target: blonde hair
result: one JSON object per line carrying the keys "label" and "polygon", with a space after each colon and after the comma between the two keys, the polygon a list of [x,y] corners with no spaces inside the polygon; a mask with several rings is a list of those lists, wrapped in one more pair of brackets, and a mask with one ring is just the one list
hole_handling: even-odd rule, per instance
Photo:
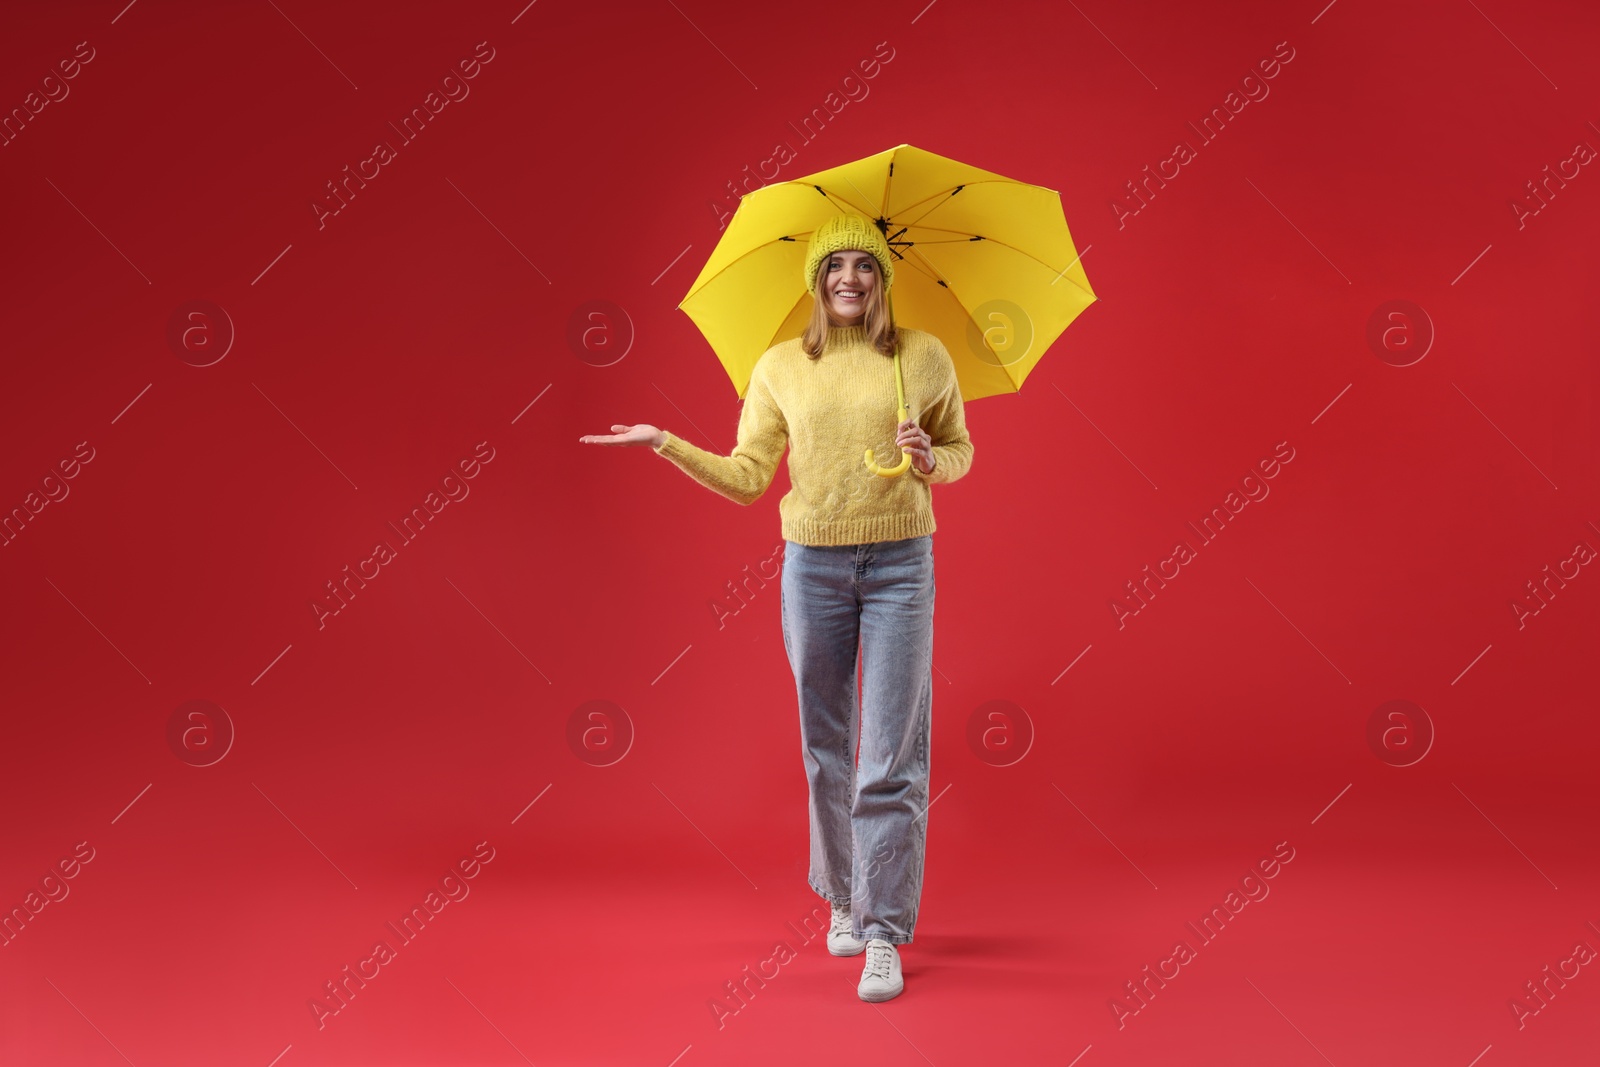
{"label": "blonde hair", "polygon": [[[883,280],[883,274],[880,268],[878,282],[873,286],[862,323],[869,344],[884,356],[893,357],[899,330],[891,320]],[[811,360],[820,357],[831,330],[836,328],[829,319],[825,304],[824,282],[832,256],[826,256],[819,262],[816,280],[816,294],[810,319],[802,335],[801,346]]]}

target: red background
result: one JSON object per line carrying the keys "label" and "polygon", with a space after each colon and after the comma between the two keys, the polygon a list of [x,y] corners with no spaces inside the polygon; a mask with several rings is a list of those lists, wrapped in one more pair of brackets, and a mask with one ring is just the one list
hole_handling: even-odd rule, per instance
{"label": "red background", "polygon": [[[1586,166],[1521,220],[1511,205],[1580,144],[1599,147],[1594,8],[1580,3],[873,4],[792,9],[713,0],[618,5],[182,4],[13,4],[0,48],[0,105],[10,114],[85,40],[94,58],[0,150],[7,225],[1,507],[21,508],[83,441],[94,454],[0,551],[5,667],[0,906],[17,909],[80,841],[94,854],[0,951],[0,1057],[8,1064],[988,1063],[1561,1064],[1593,1060],[1600,981],[1587,966],[1519,1023],[1510,1001],[1583,944],[1599,948],[1593,667],[1600,579],[1586,566],[1519,622],[1516,598],[1600,534],[1596,502],[1594,253],[1600,182]],[[789,141],[784,181],[904,142],[1059,191],[1099,301],[1056,343],[1019,394],[971,403],[972,473],[937,489],[934,779],[923,909],[898,1000],[868,1007],[853,994],[860,968],[791,930],[821,902],[805,885],[805,786],[775,581],[729,590],[776,553],[785,474],[749,509],[713,495],[649,452],[578,444],[615,423],[651,422],[726,454],[740,403],[697,329],[675,306],[716,244],[734,181]],[[481,841],[494,851],[457,900],[321,1026],[309,1003]],[[1282,841],[1295,852],[1256,901],[1120,1027],[1111,1002]],[[494,51],[469,88],[320,229],[311,203],[483,41]],[[492,452],[458,500],[320,628],[311,604],[483,441]],[[590,700],[614,701],[634,733],[625,757],[592,767],[567,743],[569,719]],[[169,721],[191,699],[220,705],[236,735],[221,761],[195,767],[168,740]],[[994,767],[968,741],[969,719],[993,700],[1036,733],[1021,761]],[[1283,441],[1294,456],[1211,545],[1188,531]],[[1211,144],[1189,130],[1282,43],[1294,55]],[[1420,706],[1436,736],[1420,762],[1391,765],[1421,731],[1369,746],[1368,720],[1391,699]],[[1182,538],[1198,556],[1121,626],[1111,604]],[[216,363],[220,326],[174,349],[168,323],[192,299],[220,306],[237,336]],[[1133,215],[1112,206],[1182,138],[1198,155]],[[708,1005],[783,940],[798,954],[722,1019]],[[1391,350],[1368,344],[1369,322],[1392,299],[1421,307]],[[588,349],[567,340],[591,300],[620,308]],[[856,93],[809,142],[789,126]],[[844,83],[883,43],[874,78]]]}

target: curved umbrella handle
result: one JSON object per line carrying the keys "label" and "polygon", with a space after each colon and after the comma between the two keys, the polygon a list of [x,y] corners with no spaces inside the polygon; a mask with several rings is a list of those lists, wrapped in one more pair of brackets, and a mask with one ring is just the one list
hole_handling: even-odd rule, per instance
{"label": "curved umbrella handle", "polygon": [[[902,456],[899,463],[892,467],[882,467],[875,461],[873,449],[869,448],[865,450],[865,466],[874,474],[884,477],[895,477],[904,473],[911,466],[911,456],[908,449],[902,448]],[[905,398],[901,365],[899,340],[897,336],[893,358],[893,364],[898,404],[897,429],[899,424],[905,422],[908,416],[908,409]],[[886,292],[891,323],[893,320],[893,297]]]}
{"label": "curved umbrella handle", "polygon": [[[902,460],[894,467],[882,467],[876,462],[873,449],[869,448],[865,450],[865,465],[872,473],[884,477],[894,477],[903,474],[909,467],[911,463],[911,456],[908,449],[902,449]],[[903,404],[898,410],[898,416],[897,425],[905,421],[908,414],[907,408]]]}

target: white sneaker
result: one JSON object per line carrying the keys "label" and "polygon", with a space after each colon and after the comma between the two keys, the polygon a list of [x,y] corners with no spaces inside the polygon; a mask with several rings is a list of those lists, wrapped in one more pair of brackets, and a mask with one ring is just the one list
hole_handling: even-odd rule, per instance
{"label": "white sneaker", "polygon": [[867,959],[858,988],[858,995],[862,1001],[873,1002],[886,1001],[900,994],[904,987],[901,964],[895,944],[875,938],[867,941]]}
{"label": "white sneaker", "polygon": [[851,910],[849,905],[831,904],[832,918],[827,940],[828,950],[834,956],[853,956],[862,953],[866,947],[866,943],[852,937],[852,927]]}

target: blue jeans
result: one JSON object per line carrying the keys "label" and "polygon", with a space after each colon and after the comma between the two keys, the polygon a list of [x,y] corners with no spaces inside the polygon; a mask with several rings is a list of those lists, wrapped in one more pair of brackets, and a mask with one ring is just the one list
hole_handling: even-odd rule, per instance
{"label": "blue jeans", "polygon": [[[796,679],[803,759],[809,787],[810,887],[829,902],[852,905],[852,936],[900,944],[912,941],[923,881],[930,757],[932,620],[935,590],[931,533],[913,538],[845,546],[809,546],[787,541],[781,580],[781,612],[786,651]],[[857,699],[858,642],[860,647],[861,699]]]}

